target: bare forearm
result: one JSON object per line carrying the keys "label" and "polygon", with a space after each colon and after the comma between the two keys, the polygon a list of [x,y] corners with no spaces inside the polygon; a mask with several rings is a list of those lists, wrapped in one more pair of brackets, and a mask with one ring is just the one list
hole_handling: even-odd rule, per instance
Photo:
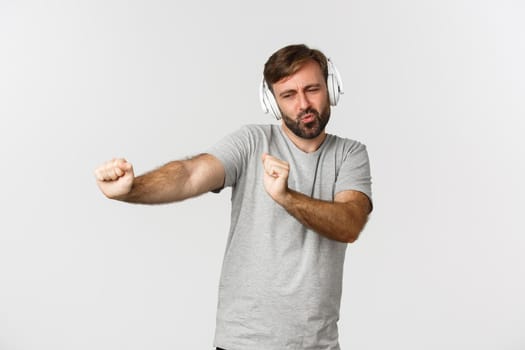
{"label": "bare forearm", "polygon": [[288,177],[290,168],[288,163],[271,155],[264,153],[262,159],[264,169],[263,182],[265,188],[270,197],[284,208],[301,223],[310,228],[319,234],[334,240],[345,242],[352,242],[357,239],[367,220],[368,215],[372,209],[369,197],[363,193],[353,190],[342,191],[336,194],[333,202],[314,199],[288,188]]}
{"label": "bare forearm", "polygon": [[284,199],[280,204],[293,216],[303,224],[320,234],[334,240],[350,243],[355,241],[366,223],[366,214],[361,213],[362,209],[359,205],[349,202],[333,202],[318,200],[289,189],[287,194]]}
{"label": "bare forearm", "polygon": [[135,178],[130,192],[126,195],[118,199],[126,202],[148,204],[158,204],[179,201],[191,197],[191,193],[188,188],[189,172],[183,161],[173,161],[157,169]]}
{"label": "bare forearm", "polygon": [[135,178],[132,165],[123,158],[115,159],[108,161],[96,168],[95,173],[97,184],[102,192],[107,198],[134,203],[153,204],[158,204],[179,201],[202,194],[209,191],[221,188],[224,184],[225,172],[222,163],[216,158],[209,154],[202,154],[190,159],[171,162],[155,170]]}

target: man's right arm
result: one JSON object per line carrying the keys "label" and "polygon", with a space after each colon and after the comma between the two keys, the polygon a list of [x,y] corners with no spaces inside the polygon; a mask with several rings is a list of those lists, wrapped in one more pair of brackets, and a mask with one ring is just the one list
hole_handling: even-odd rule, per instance
{"label": "man's right arm", "polygon": [[171,162],[157,169],[140,176],[135,177],[130,163],[123,159],[115,159],[105,163],[95,170],[95,174],[99,188],[107,198],[133,203],[157,204],[174,202],[197,196],[204,193],[222,188],[224,184],[225,172],[223,165],[218,159],[209,154],[202,154],[190,159]]}

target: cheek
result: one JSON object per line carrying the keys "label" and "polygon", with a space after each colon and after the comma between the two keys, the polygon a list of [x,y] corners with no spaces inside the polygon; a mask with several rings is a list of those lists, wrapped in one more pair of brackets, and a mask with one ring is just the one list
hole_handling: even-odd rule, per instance
{"label": "cheek", "polygon": [[296,105],[292,102],[288,101],[284,102],[280,102],[279,104],[279,107],[283,113],[289,116],[294,116],[298,113],[297,112],[294,107]]}

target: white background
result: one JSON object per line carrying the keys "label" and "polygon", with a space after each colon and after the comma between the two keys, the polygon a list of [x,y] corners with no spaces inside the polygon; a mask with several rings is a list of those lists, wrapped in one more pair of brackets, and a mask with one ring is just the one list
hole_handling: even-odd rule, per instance
{"label": "white background", "polygon": [[0,206],[0,350],[95,349],[206,349],[212,347],[218,279],[229,222],[229,190],[173,205],[146,207],[108,201],[97,191],[92,170],[106,159],[121,155],[132,161],[138,174],[171,160],[197,154],[243,124],[273,122],[259,108],[258,87],[264,62],[273,51],[289,43],[304,42],[327,53],[338,66],[345,84],[345,94],[334,111],[327,131],[367,143],[372,164],[375,210],[361,238],[348,248],[340,327],[342,349],[525,350],[525,226],[523,222],[525,131],[525,3],[517,0],[464,0],[224,1],[0,1]]}

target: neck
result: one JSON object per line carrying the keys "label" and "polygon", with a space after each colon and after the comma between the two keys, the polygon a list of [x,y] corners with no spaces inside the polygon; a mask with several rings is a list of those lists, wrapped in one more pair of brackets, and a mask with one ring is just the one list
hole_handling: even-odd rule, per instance
{"label": "neck", "polygon": [[281,127],[287,137],[293,142],[295,146],[301,150],[306,153],[311,153],[316,151],[321,146],[324,141],[326,137],[326,132],[323,130],[320,135],[312,139],[308,139],[302,138],[294,134],[283,122]]}

